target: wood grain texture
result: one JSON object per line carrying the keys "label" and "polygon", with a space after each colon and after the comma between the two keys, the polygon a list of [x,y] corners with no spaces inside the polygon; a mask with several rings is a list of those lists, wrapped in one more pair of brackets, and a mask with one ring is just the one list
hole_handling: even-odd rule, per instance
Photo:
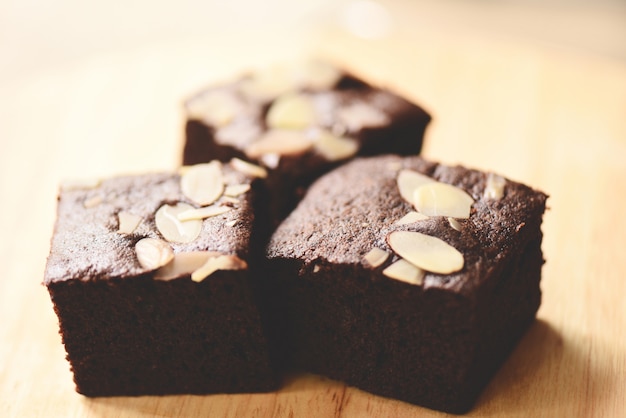
{"label": "wood grain texture", "polygon": [[291,37],[268,34],[234,36],[227,41],[211,38],[161,42],[148,46],[116,49],[0,82],[0,232],[0,319],[0,416],[17,417],[365,417],[437,417],[445,414],[370,395],[337,382],[310,375],[288,377],[282,390],[270,394],[86,399],[75,392],[50,301],[41,281],[55,215],[57,185],[61,179],[176,168],[182,141],[181,99],[200,86],[237,74],[250,66],[290,59],[305,52],[332,58],[365,77],[388,86],[424,105],[435,117],[427,133],[424,155],[436,160],[496,171],[551,194],[544,225],[543,303],[537,321],[484,392],[469,417],[619,417],[626,411],[626,256],[626,84],[626,66],[623,62],[507,39],[453,35],[431,28],[410,28],[382,39],[365,41],[333,28]]}

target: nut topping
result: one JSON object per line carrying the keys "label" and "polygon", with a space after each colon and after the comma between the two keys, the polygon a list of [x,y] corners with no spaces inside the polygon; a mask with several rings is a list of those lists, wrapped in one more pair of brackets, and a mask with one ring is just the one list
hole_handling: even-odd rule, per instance
{"label": "nut topping", "polygon": [[291,93],[280,96],[276,99],[270,107],[266,116],[266,123],[269,128],[278,129],[303,129],[312,125],[317,121],[316,113],[310,98],[301,94],[295,94]]}
{"label": "nut topping", "polygon": [[448,217],[447,219],[451,227],[456,230],[460,232],[462,228],[462,226],[460,222],[456,219],[451,217]]}
{"label": "nut topping", "polygon": [[142,217],[128,212],[122,211],[118,213],[118,233],[129,234],[133,233],[139,224],[142,220]]}
{"label": "nut topping", "polygon": [[370,105],[363,103],[355,103],[337,110],[337,118],[340,124],[344,126],[351,132],[357,131],[363,128],[381,126],[389,123],[389,117],[380,110]]}
{"label": "nut topping", "polygon": [[368,253],[364,255],[363,259],[372,267],[375,268],[383,264],[387,259],[389,255],[388,252],[374,246]]}
{"label": "nut topping", "polygon": [[442,216],[467,219],[469,218],[471,206],[474,202],[471,196],[461,189],[449,184],[437,182],[433,182],[420,186],[415,190],[413,199],[415,208],[420,212],[428,216]]}
{"label": "nut topping", "polygon": [[222,127],[231,123],[242,107],[241,103],[237,100],[233,94],[225,91],[209,91],[189,101],[186,106],[188,116],[193,119],[203,120],[218,127]]}
{"label": "nut topping", "polygon": [[387,239],[390,246],[397,254],[416,266],[431,272],[443,274],[447,274],[455,272],[463,268],[464,262],[463,255],[457,250],[449,244],[438,238],[417,232],[399,231],[394,231],[388,235]]}
{"label": "nut topping", "polygon": [[192,273],[191,278],[194,281],[199,282],[219,270],[239,270],[247,268],[247,263],[238,257],[233,255],[219,255],[210,257],[207,260],[203,265]]}
{"label": "nut topping", "polygon": [[85,178],[81,179],[67,179],[62,181],[60,185],[60,189],[64,191],[68,191],[86,189],[94,189],[100,186],[102,180],[98,178]]}
{"label": "nut topping", "polygon": [[186,210],[177,214],[177,219],[180,221],[201,220],[206,218],[213,217],[229,212],[231,208],[224,206],[208,206],[206,207],[198,208],[194,208]]}
{"label": "nut topping", "polygon": [[303,63],[296,64],[292,71],[294,80],[297,87],[315,90],[331,89],[335,86],[341,77],[341,73],[338,68],[326,62],[314,60]]}
{"label": "nut topping", "polygon": [[410,284],[419,285],[423,284],[424,271],[418,267],[402,259],[400,259],[385,269],[381,272],[386,276],[390,278],[405,282]]}
{"label": "nut topping", "polygon": [[435,180],[425,175],[409,169],[403,169],[398,173],[397,182],[400,194],[406,201],[412,205],[414,204],[414,193],[422,185],[435,182]]}
{"label": "nut topping", "polygon": [[224,188],[224,182],[222,172],[222,167],[219,161],[215,160],[205,164],[200,164],[189,167],[181,177],[180,181],[182,193],[188,198],[199,205],[205,206],[213,203],[222,195]]}
{"label": "nut topping", "polygon": [[309,149],[312,145],[312,141],[303,131],[295,130],[271,129],[261,136],[258,141],[251,143],[245,150],[246,155],[251,158],[260,158],[263,154],[274,153],[281,155],[290,155],[302,153]]}
{"label": "nut topping", "polygon": [[154,270],[166,265],[174,258],[174,254],[169,244],[162,240],[154,238],[145,238],[135,243],[135,250],[138,261],[141,266],[146,269]]}
{"label": "nut topping", "polygon": [[414,211],[410,211],[412,212],[409,212],[400,219],[395,222],[398,225],[402,225],[409,224],[428,219],[429,218],[428,216],[421,213]]}
{"label": "nut topping", "polygon": [[87,199],[83,202],[83,206],[86,208],[92,208],[97,206],[103,202],[103,197],[100,195],[96,195]]}
{"label": "nut topping", "polygon": [[326,160],[335,161],[345,159],[354,156],[358,150],[358,144],[354,139],[336,136],[327,131],[320,131],[314,145],[315,150],[323,156]]}
{"label": "nut topping", "polygon": [[189,275],[204,265],[209,258],[221,255],[219,252],[207,251],[194,251],[190,252],[184,252],[175,254],[172,261],[164,266],[158,269],[155,276],[155,280],[161,280],[166,281]]}
{"label": "nut topping", "polygon": [[199,220],[182,221],[178,219],[178,215],[183,212],[193,209],[193,206],[180,202],[174,206],[168,205],[167,204],[160,207],[155,214],[155,222],[158,230],[167,241],[174,242],[178,242],[185,243],[193,241],[199,236],[203,223]]}
{"label": "nut topping", "polygon": [[234,158],[230,161],[230,165],[236,170],[244,174],[255,177],[262,178],[266,178],[268,174],[266,169],[262,167],[245,161],[238,158]]}
{"label": "nut topping", "polygon": [[226,186],[225,190],[224,191],[224,195],[230,197],[237,197],[249,191],[251,187],[250,184],[247,184],[243,183],[245,184],[240,184],[230,185]]}
{"label": "nut topping", "polygon": [[502,198],[504,194],[504,188],[506,184],[506,179],[500,176],[493,173],[489,173],[486,180],[486,185],[484,193],[484,197],[487,199],[491,199],[498,200]]}

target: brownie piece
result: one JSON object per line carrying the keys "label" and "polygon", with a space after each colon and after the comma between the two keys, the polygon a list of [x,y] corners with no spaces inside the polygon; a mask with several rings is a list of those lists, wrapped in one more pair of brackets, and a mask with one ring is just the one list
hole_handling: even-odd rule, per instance
{"label": "brownie piece", "polygon": [[456,166],[445,166],[416,157],[383,156],[356,159],[316,180],[298,206],[275,231],[266,249],[268,280],[274,281],[274,293],[287,345],[285,353],[294,367],[336,379],[370,392],[443,411],[461,413],[468,411],[485,385],[533,321],[541,301],[540,279],[543,262],[541,226],[547,195],[496,175]]}
{"label": "brownie piece", "polygon": [[88,396],[227,393],[268,391],[277,388],[278,380],[270,361],[270,350],[256,301],[255,287],[251,281],[255,267],[254,256],[255,188],[253,177],[235,170],[231,165],[213,162],[188,168],[184,173],[158,173],[112,178],[91,184],[69,186],[61,189],[58,200],[58,213],[44,280],[52,300],[78,392]]}
{"label": "brownie piece", "polygon": [[375,155],[391,153],[405,155],[419,154],[425,129],[431,118],[422,108],[387,90],[375,87],[327,63],[313,62],[290,67],[268,69],[250,74],[230,83],[209,88],[197,94],[185,103],[187,117],[183,164],[194,164],[216,159],[226,161],[236,157],[264,166],[269,172],[267,180],[271,212],[278,219],[283,219],[295,205],[312,180],[356,155]]}

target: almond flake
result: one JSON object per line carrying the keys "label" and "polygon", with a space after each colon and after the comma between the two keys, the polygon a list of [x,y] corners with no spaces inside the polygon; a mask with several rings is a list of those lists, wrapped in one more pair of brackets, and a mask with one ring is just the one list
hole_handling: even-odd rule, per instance
{"label": "almond flake", "polygon": [[209,257],[205,263],[191,274],[191,279],[194,281],[199,282],[219,270],[241,270],[247,268],[247,263],[238,257],[233,255],[221,255]]}
{"label": "almond flake", "polygon": [[175,206],[167,205],[160,206],[155,215],[155,222],[158,230],[167,241],[186,243],[195,240],[200,234],[202,226],[202,221],[198,220],[180,221],[178,218],[178,214],[195,208],[187,203],[178,202]]}
{"label": "almond flake", "polygon": [[421,213],[419,213],[415,211],[411,211],[406,214],[402,218],[395,222],[398,225],[402,225],[409,224],[428,219],[429,218],[428,216]]}
{"label": "almond flake", "polygon": [[175,254],[172,261],[164,266],[158,269],[155,276],[155,280],[161,280],[166,281],[189,275],[196,270],[203,266],[209,258],[221,255],[219,252],[207,251],[193,251],[191,252],[184,252]]}
{"label": "almond flake", "polygon": [[500,176],[493,173],[489,173],[486,180],[486,185],[484,193],[484,197],[487,199],[491,199],[498,200],[502,198],[504,194],[504,188],[506,184],[507,180],[505,178]]}
{"label": "almond flake", "polygon": [[224,196],[233,197],[237,197],[249,191],[251,187],[250,184],[247,184],[243,183],[245,184],[240,184],[230,185],[226,186],[226,187],[224,191]]}
{"label": "almond flake", "polygon": [[66,191],[79,190],[90,189],[94,189],[100,186],[102,180],[98,178],[86,178],[82,179],[67,179],[62,181],[60,185],[61,190]]}
{"label": "almond flake", "polygon": [[215,160],[208,163],[195,165],[189,168],[180,178],[181,190],[184,195],[195,203],[203,206],[212,204],[222,195],[224,188],[224,183],[221,162]]}
{"label": "almond flake", "polygon": [[363,259],[372,267],[375,268],[383,264],[387,259],[389,255],[388,252],[374,246],[368,253],[364,255]]}
{"label": "almond flake", "polygon": [[268,154],[263,154],[259,159],[262,164],[271,169],[276,169],[279,165],[281,156],[277,153],[266,153]]}
{"label": "almond flake", "polygon": [[210,91],[192,99],[187,103],[186,107],[189,118],[203,120],[217,127],[222,127],[231,123],[242,107],[242,105],[232,93],[224,91]]}
{"label": "almond flake", "polygon": [[339,109],[337,110],[337,119],[339,123],[347,127],[348,130],[354,132],[364,128],[382,126],[389,123],[389,117],[379,109],[365,103],[358,102]]}
{"label": "almond flake", "polygon": [[235,226],[237,222],[236,218],[235,220],[232,220],[225,223],[226,226],[231,227]]}
{"label": "almond flake", "polygon": [[466,219],[469,218],[471,207],[474,202],[473,198],[467,194],[464,190],[449,184],[436,182],[423,185],[415,190],[413,199],[415,208],[421,213],[430,216],[442,216]]}
{"label": "almond flake", "polygon": [[231,208],[223,206],[208,206],[206,207],[189,209],[182,212],[178,213],[176,217],[180,221],[200,220],[221,215],[231,210]]}
{"label": "almond flake", "polygon": [[169,263],[174,257],[173,251],[169,244],[162,240],[154,238],[145,238],[135,243],[135,251],[139,263],[143,268],[153,270],[161,267]]}
{"label": "almond flake", "polygon": [[141,216],[129,213],[129,212],[122,211],[118,213],[118,223],[119,225],[117,233],[132,234],[138,226],[142,220]]}
{"label": "almond flake", "polygon": [[393,279],[416,285],[420,285],[423,283],[423,279],[425,272],[421,269],[403,259],[400,259],[384,269],[382,273],[386,276]]}
{"label": "almond flake", "polygon": [[298,130],[292,130],[272,129],[263,134],[258,140],[250,144],[245,150],[246,155],[251,158],[258,158],[265,154],[274,153],[281,155],[291,155],[303,153],[309,149],[312,145],[312,140],[306,136],[305,132]]}
{"label": "almond flake", "polygon": [[338,137],[327,131],[322,131],[316,139],[314,146],[315,150],[327,160],[334,161],[345,159],[354,156],[358,150],[358,143],[354,139],[343,137]]}
{"label": "almond flake", "polygon": [[233,158],[230,162],[230,165],[236,170],[244,174],[255,177],[262,178],[266,178],[268,174],[266,169],[262,167],[237,158]]}
{"label": "almond flake", "polygon": [[296,88],[293,81],[289,76],[286,68],[277,66],[257,71],[248,78],[242,80],[239,86],[239,91],[245,96],[253,100],[266,101],[271,100]]}
{"label": "almond flake", "polygon": [[316,113],[310,98],[301,94],[289,93],[278,97],[272,104],[268,110],[266,117],[266,123],[269,128],[278,129],[303,129],[312,125],[317,121]]}
{"label": "almond flake", "polygon": [[448,217],[447,219],[451,227],[456,230],[460,232],[462,228],[462,226],[460,222],[456,219],[451,217]]}
{"label": "almond flake", "polygon": [[409,169],[403,169],[398,173],[397,182],[400,194],[406,201],[412,205],[414,204],[414,194],[417,189],[424,184],[437,182],[433,179],[425,175]]}
{"label": "almond flake", "polygon": [[97,206],[103,202],[103,197],[99,195],[95,195],[87,199],[83,202],[83,206],[86,208],[92,208],[96,206]]}
{"label": "almond flake", "polygon": [[444,241],[438,238],[417,232],[401,231],[394,231],[388,235],[388,242],[393,251],[414,265],[428,271],[443,274],[447,274],[455,272],[463,268],[464,262],[463,255],[453,247]]}
{"label": "almond flake", "polygon": [[315,90],[325,90],[333,88],[340,79],[342,74],[338,68],[327,62],[314,60],[303,63],[299,63],[295,65],[292,71],[292,76],[297,87]]}

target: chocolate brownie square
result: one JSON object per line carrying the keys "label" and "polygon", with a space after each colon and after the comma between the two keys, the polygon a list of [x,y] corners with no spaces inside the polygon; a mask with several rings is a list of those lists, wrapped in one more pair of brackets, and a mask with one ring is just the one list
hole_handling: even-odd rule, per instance
{"label": "chocolate brownie square", "polygon": [[392,153],[404,155],[417,155],[421,149],[424,132],[431,118],[422,108],[387,90],[373,86],[327,63],[315,61],[286,67],[278,67],[255,72],[230,83],[205,89],[187,101],[185,107],[187,117],[183,164],[194,164],[216,159],[227,161],[234,157],[246,160],[265,167],[269,173],[267,180],[271,212],[279,220],[288,214],[313,179],[357,155],[374,155]]}
{"label": "chocolate brownie square", "polygon": [[[182,173],[158,173],[117,177],[87,184],[66,185],[59,194],[57,219],[44,279],[58,317],[61,333],[78,392],[90,396],[227,393],[268,391],[277,388],[278,380],[270,361],[270,349],[256,301],[256,290],[251,280],[254,268],[255,178],[217,160],[209,163],[186,168]],[[251,168],[235,162],[236,167]]]}
{"label": "chocolate brownie square", "polygon": [[267,245],[268,279],[275,282],[274,292],[287,345],[286,352],[293,367],[343,381],[372,393],[447,412],[462,413],[469,410],[484,387],[535,318],[541,300],[540,281],[543,262],[541,226],[547,195],[497,175],[455,166],[445,166],[416,157],[383,156],[357,159],[318,179],[295,210],[280,225]]}

